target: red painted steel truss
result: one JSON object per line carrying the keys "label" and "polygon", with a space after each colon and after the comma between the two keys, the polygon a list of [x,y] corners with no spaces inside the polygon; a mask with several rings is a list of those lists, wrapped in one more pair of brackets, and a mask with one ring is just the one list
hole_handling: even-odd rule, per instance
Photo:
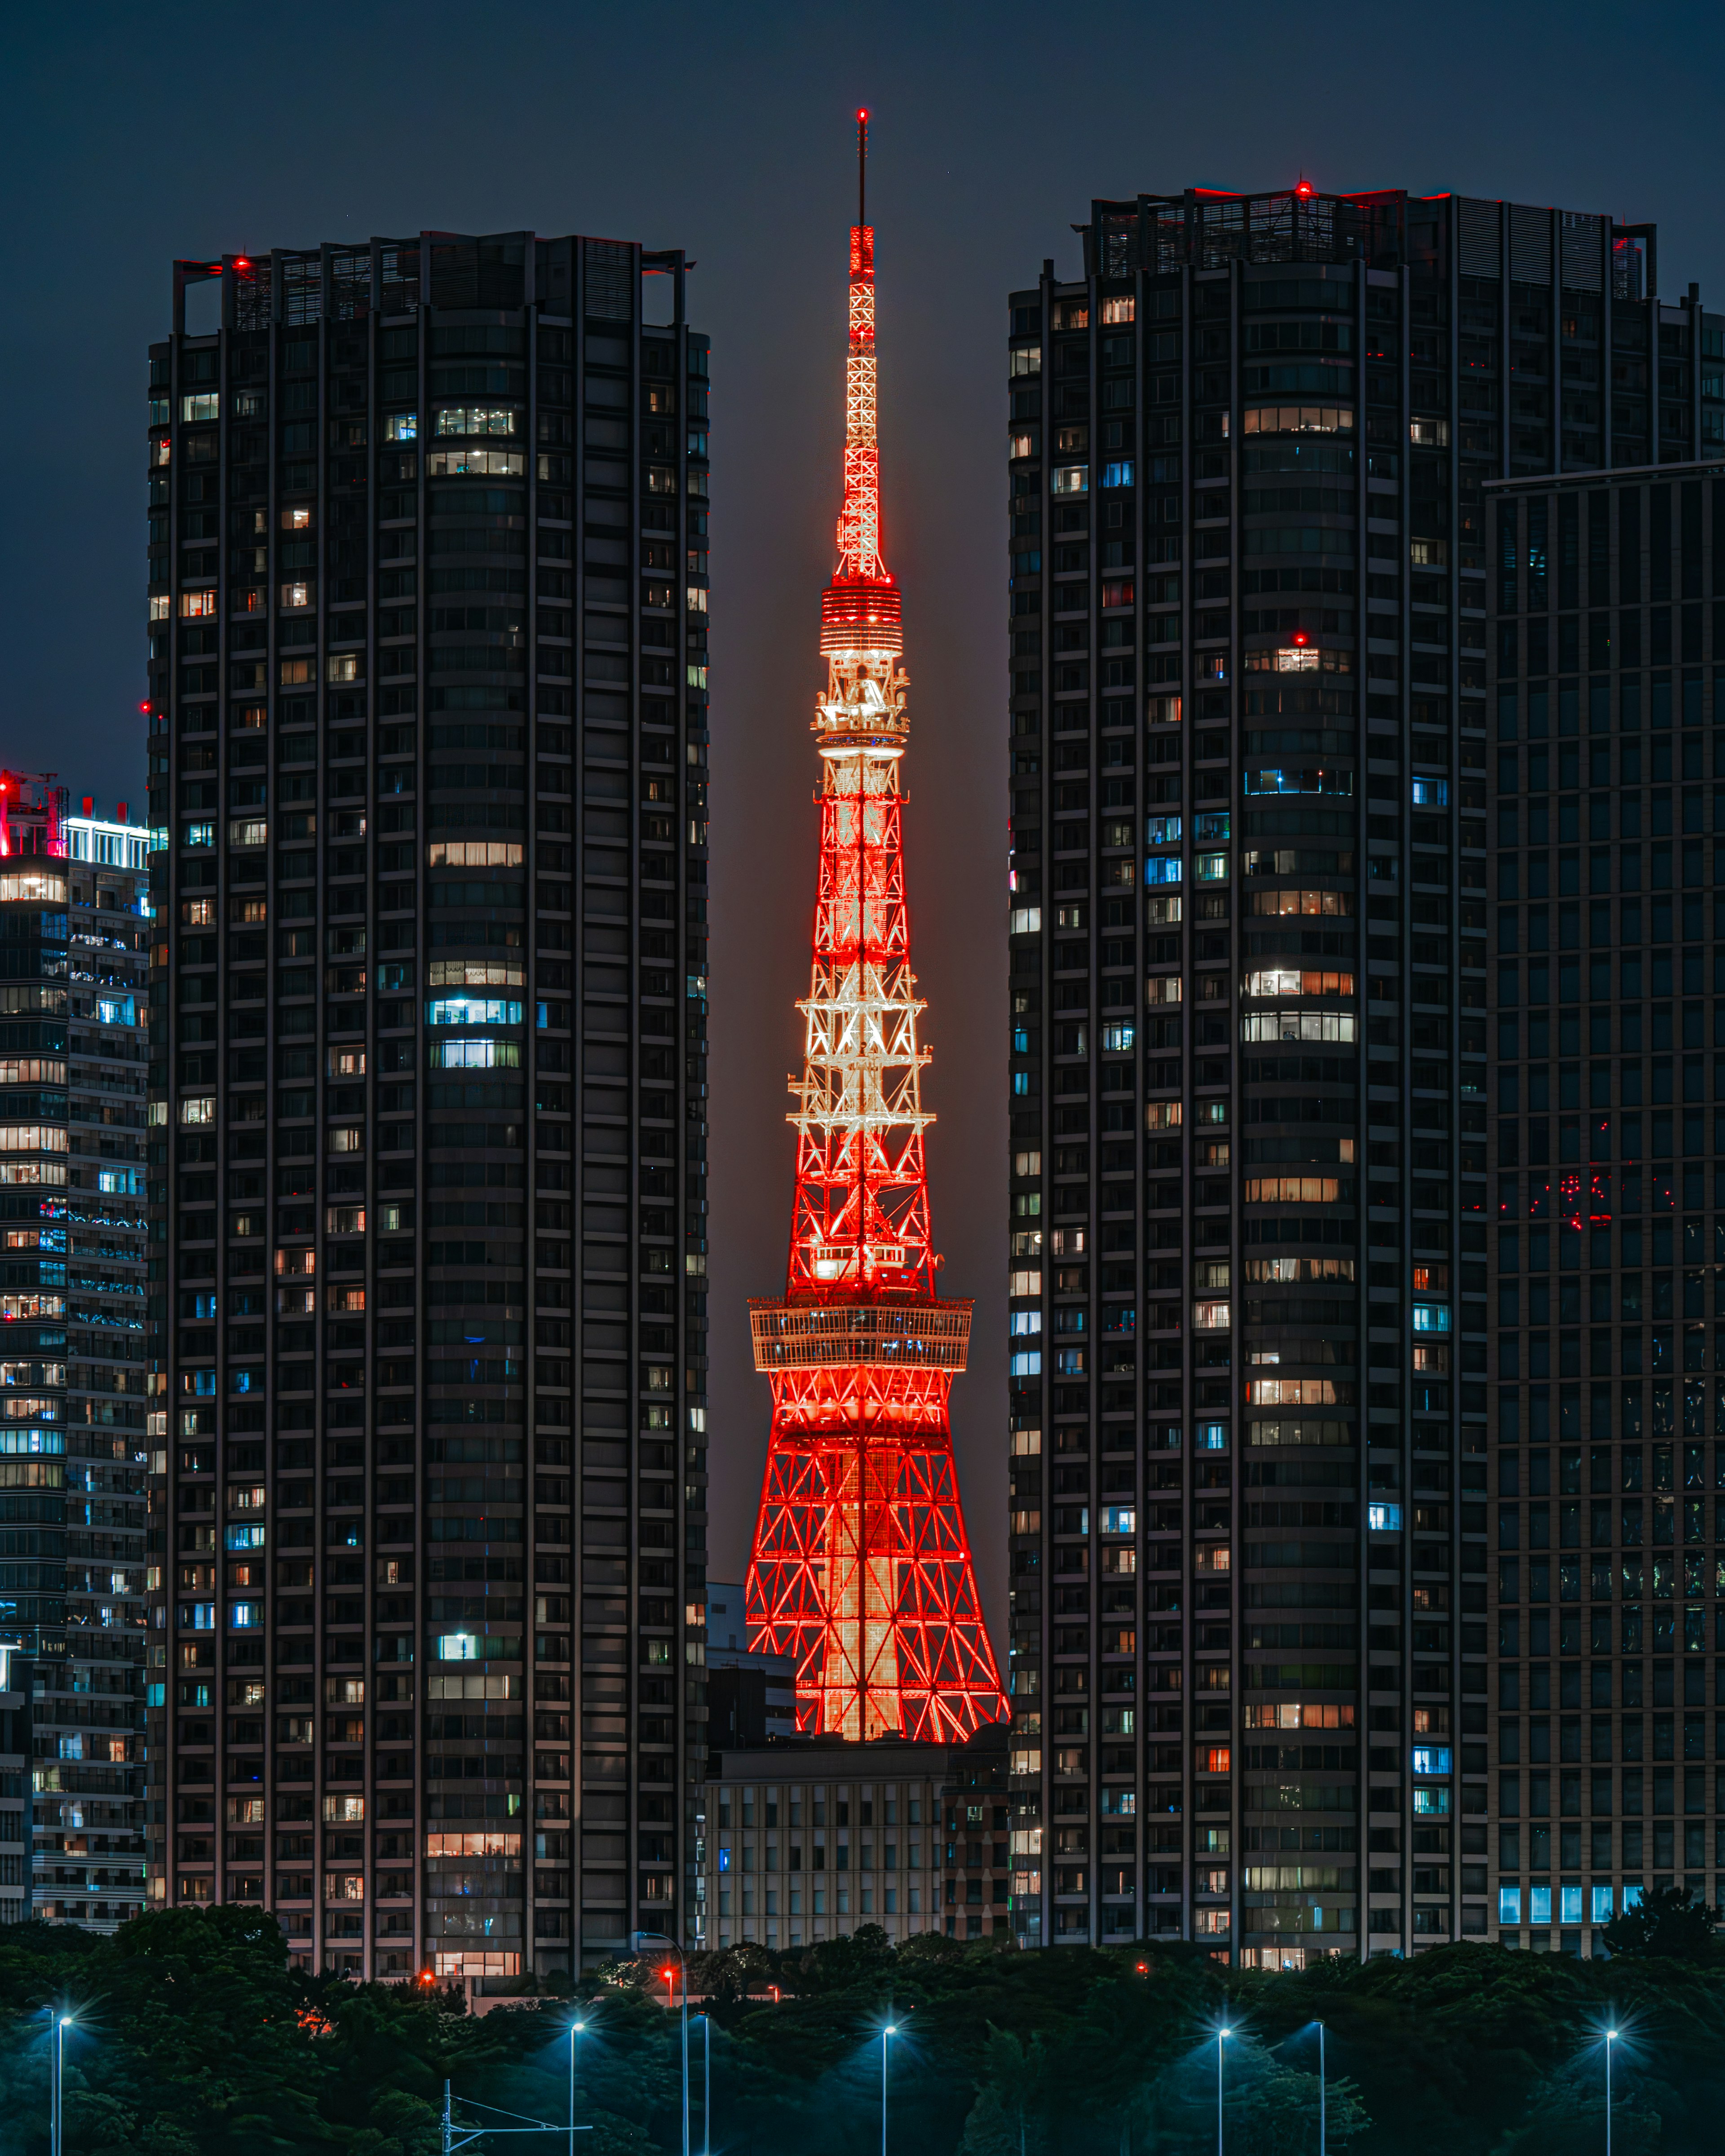
{"label": "red painted steel truss", "polygon": [[951,1450],[947,1396],[967,1356],[971,1305],[937,1296],[920,1090],[922,1064],[904,886],[899,772],[908,733],[899,592],[880,554],[872,229],[860,218],[852,230],[845,500],[837,570],[824,596],[821,643],[829,678],[814,726],[822,763],[820,862],[803,1076],[793,1081],[798,1162],[785,1299],[752,1306],[757,1366],[770,1377],[773,1405],[768,1457],[747,1589],[751,1646],[794,1658],[799,1729],[863,1739],[890,1732],[927,1742],[963,1738],[1007,1712],[978,1594]]}

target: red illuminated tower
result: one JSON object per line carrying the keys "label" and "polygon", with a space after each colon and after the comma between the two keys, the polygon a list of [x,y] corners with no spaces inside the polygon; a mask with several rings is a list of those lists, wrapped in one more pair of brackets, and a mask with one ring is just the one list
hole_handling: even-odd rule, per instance
{"label": "red illuminated tower", "polygon": [[864,1740],[888,1732],[927,1742],[963,1738],[1007,1712],[981,1609],[959,1500],[948,1419],[949,1387],[965,1365],[973,1304],[937,1298],[925,1163],[918,1018],[904,888],[899,769],[908,737],[900,591],[880,554],[872,232],[864,212],[867,114],[859,115],[859,222],[851,230],[845,485],[837,568],[823,596],[821,646],[829,677],[813,726],[821,763],[819,870],[803,1077],[792,1082],[798,1159],[785,1296],[751,1305],[756,1365],[770,1376],[773,1407],[769,1451],[747,1589],[751,1646],[795,1658],[799,1730]]}

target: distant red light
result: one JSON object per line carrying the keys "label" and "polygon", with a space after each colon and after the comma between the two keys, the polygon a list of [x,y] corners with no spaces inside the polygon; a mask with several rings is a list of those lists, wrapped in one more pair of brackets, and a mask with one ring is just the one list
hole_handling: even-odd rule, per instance
{"label": "distant red light", "polygon": [[1309,198],[1314,191],[1311,184],[1301,180],[1296,186],[1296,193],[1302,198]]}

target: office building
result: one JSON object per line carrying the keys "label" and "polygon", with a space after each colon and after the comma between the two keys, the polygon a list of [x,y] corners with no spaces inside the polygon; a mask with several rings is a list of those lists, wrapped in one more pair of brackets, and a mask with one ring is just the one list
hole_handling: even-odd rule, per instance
{"label": "office building", "polygon": [[896,1944],[930,1932],[964,1942],[1006,1932],[1009,1861],[1005,1730],[994,1723],[963,1744],[933,1745],[881,1737],[865,1747],[820,1736],[725,1753],[708,1788],[706,1888],[708,1939],[721,1948],[751,1942],[773,1948],[797,1948],[850,1935],[864,1925],[878,1925]]}
{"label": "office building", "polygon": [[1324,196],[1305,186],[1260,197],[1197,192],[1092,205],[1081,277],[1044,276],[1010,298],[1011,1374],[1014,1928],[1026,1943],[1183,1936],[1241,1965],[1283,1966],[1315,1951],[1401,1952],[1488,1931],[1487,1236],[1489,482],[1692,458],[1725,429],[1699,304],[1659,308],[1652,227],[1454,196]]}
{"label": "office building", "polygon": [[[1491,1933],[1535,1950],[1598,1952],[1600,1928],[1648,1890],[1681,1885],[1712,1903],[1720,1893],[1725,1635],[1719,1548],[1725,1535],[1725,943],[1714,848],[1725,820],[1725,461],[1677,463],[1488,485],[1492,692],[1492,860],[1491,1398]],[[1725,366],[1725,323],[1689,304],[1636,318],[1624,349],[1656,356],[1661,379],[1717,392]]]}
{"label": "office building", "polygon": [[759,1748],[771,1738],[791,1738],[796,1731],[796,1667],[793,1657],[748,1649],[744,1584],[709,1581],[706,1588],[706,1680],[710,1754],[715,1756],[731,1750]]}
{"label": "office building", "polygon": [[706,1450],[707,343],[685,322],[683,257],[607,240],[434,234],[175,265],[172,334],[149,354],[151,886],[166,959],[154,976],[150,1109],[162,1122],[151,1198],[167,1259],[150,1373],[166,1553],[150,1792],[157,1892],[173,1904],[256,1901],[279,1912],[299,1964],[358,1976],[436,1975],[506,1982],[620,1953],[642,1931],[691,1941],[702,1763]]}

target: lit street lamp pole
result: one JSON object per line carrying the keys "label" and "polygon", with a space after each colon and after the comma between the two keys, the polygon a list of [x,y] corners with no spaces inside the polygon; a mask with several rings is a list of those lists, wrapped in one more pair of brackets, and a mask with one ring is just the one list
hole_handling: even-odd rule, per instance
{"label": "lit street lamp pole", "polygon": [[[1317,2022],[1317,2156],[1328,2156],[1328,2143],[1326,2139],[1326,2121],[1324,2112],[1324,2022]],[[1610,2149],[1606,2149],[1606,2156],[1610,2156]],[[568,2156],[574,2156],[572,2148]]]}
{"label": "lit street lamp pole", "polygon": [[881,2134],[881,2156],[887,2156],[888,2101],[888,2040],[898,2034],[897,2025],[890,2024],[884,2026],[882,2031]]}
{"label": "lit street lamp pole", "polygon": [[1612,2054],[1618,2031],[1610,2027],[1605,2033],[1605,2086],[1606,2104],[1605,2133],[1605,2156],[1610,2156],[1611,2145],[1612,2105]]}
{"label": "lit street lamp pole", "polygon": [[686,1959],[680,1946],[670,1935],[637,1932],[634,1935],[637,1945],[651,1941],[668,1945],[677,1955],[681,1975],[680,2041],[681,2057],[681,2156],[691,2156],[690,2075],[687,1975]]}
{"label": "lit street lamp pole", "polygon": [[71,2016],[58,2013],[54,2008],[44,2009],[52,2018],[52,2073],[50,2098],[50,2156],[62,2156],[64,2137],[63,2091],[64,2032],[71,2023]]}
{"label": "lit street lamp pole", "polygon": [[711,2052],[710,2041],[711,2026],[710,2015],[704,2010],[698,2018],[702,2025],[703,2048],[702,2108],[703,2117],[703,2156],[711,2156]]}
{"label": "lit street lamp pole", "polygon": [[569,2123],[568,2129],[569,2156],[574,2156],[576,2073],[577,2056],[576,2038],[585,2032],[586,2024],[584,2020],[578,2020],[571,2022],[569,2034]]}
{"label": "lit street lamp pole", "polygon": [[1217,2124],[1218,2128],[1217,2147],[1218,2156],[1224,2156],[1223,2076],[1224,2045],[1233,2032],[1225,2025],[1218,2030],[1218,2056]]}

